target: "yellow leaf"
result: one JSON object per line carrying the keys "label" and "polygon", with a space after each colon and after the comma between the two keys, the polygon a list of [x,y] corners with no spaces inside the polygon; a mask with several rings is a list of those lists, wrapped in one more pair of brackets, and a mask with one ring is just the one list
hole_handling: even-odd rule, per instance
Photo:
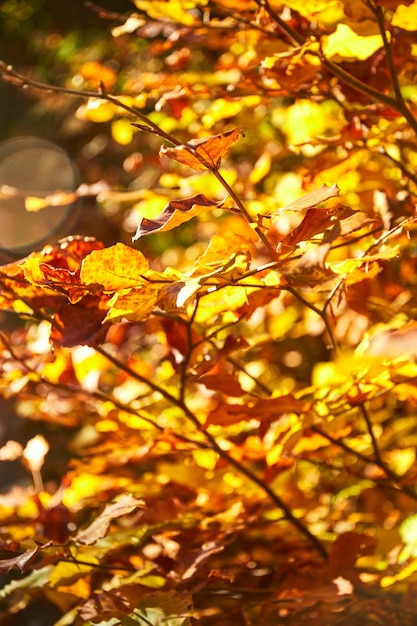
{"label": "yellow leaf", "polygon": [[152,284],[146,284],[139,289],[132,289],[126,294],[120,294],[116,293],[109,301],[109,311],[104,321],[116,321],[125,318],[131,321],[141,321],[150,314],[155,306],[159,292],[162,287]]}
{"label": "yellow leaf", "polygon": [[207,0],[169,0],[169,2],[165,0],[134,0],[135,6],[140,10],[145,12],[150,17],[157,20],[169,20],[181,25],[192,26],[196,20],[194,9],[207,5]]}
{"label": "yellow leaf", "polygon": [[305,99],[301,99],[285,109],[282,113],[282,120],[278,120],[280,111],[276,110],[277,123],[282,126],[283,132],[287,135],[288,141],[291,145],[297,146],[301,146],[310,142],[316,143],[318,137],[323,137],[324,142],[328,136],[339,134],[340,130],[346,123],[338,105],[333,102],[326,100],[320,103]]}
{"label": "yellow leaf", "polygon": [[252,184],[255,184],[262,180],[269,172],[271,167],[271,156],[269,152],[264,152],[258,159],[255,164],[249,175],[249,179]]}
{"label": "yellow leaf", "polygon": [[[339,0],[287,0],[284,4],[292,9],[297,11],[307,19],[315,21],[328,25],[337,23],[345,17],[343,7],[343,3]],[[280,7],[281,9],[281,3],[279,3]]]}
{"label": "yellow leaf", "polygon": [[216,466],[219,457],[218,453],[212,450],[193,450],[193,456],[194,460],[198,466],[208,470],[214,470]]}
{"label": "yellow leaf", "polygon": [[149,266],[148,262],[142,253],[121,243],[119,243],[111,247],[99,250],[95,250],[85,258],[82,263],[80,277],[82,282],[88,285],[97,284],[102,286],[105,291],[118,291],[143,285],[146,281],[146,275],[149,270]]}
{"label": "yellow leaf", "polygon": [[121,145],[128,145],[132,140],[134,133],[134,128],[130,122],[126,119],[120,119],[112,122],[111,130],[113,139]]}
{"label": "yellow leaf", "polygon": [[383,46],[382,36],[378,34],[363,36],[357,34],[346,24],[339,24],[335,32],[328,36],[322,37],[323,52],[328,59],[337,58],[338,61],[342,59],[350,61],[359,60],[364,60],[370,57],[376,51]]}
{"label": "yellow leaf", "polygon": [[392,26],[400,28],[409,31],[417,31],[417,1],[416,1],[408,7],[402,4],[399,6],[397,8],[391,22]]}
{"label": "yellow leaf", "polygon": [[203,125],[210,130],[217,122],[227,118],[231,118],[240,113],[243,107],[243,102],[240,100],[227,100],[219,98],[212,103],[209,109],[204,115],[202,119]]}
{"label": "yellow leaf", "polygon": [[86,104],[80,106],[76,115],[79,119],[88,120],[98,123],[109,121],[114,117],[116,110],[115,106],[111,103],[97,98],[90,98]]}
{"label": "yellow leaf", "polygon": [[84,577],[87,573],[91,571],[95,563],[99,563],[97,559],[90,555],[88,560],[91,561],[91,566],[74,562],[75,563],[63,562],[57,563],[54,568],[49,577],[49,584],[53,587],[59,587],[71,584],[79,578]]}
{"label": "yellow leaf", "polygon": [[58,206],[65,206],[71,204],[77,200],[77,194],[74,192],[59,192],[52,194],[45,197],[31,196],[27,196],[24,200],[25,204],[25,209],[29,212],[36,212],[42,209],[47,207]]}

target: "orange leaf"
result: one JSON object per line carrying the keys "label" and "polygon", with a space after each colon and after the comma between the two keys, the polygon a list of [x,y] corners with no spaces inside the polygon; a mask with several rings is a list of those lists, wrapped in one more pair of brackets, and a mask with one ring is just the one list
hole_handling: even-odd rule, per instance
{"label": "orange leaf", "polygon": [[192,139],[188,143],[171,148],[163,146],[160,151],[160,156],[166,156],[175,160],[183,165],[186,165],[194,170],[201,171],[214,169],[218,169],[222,160],[227,154],[231,145],[243,134],[241,129],[236,128],[221,134],[201,139]]}

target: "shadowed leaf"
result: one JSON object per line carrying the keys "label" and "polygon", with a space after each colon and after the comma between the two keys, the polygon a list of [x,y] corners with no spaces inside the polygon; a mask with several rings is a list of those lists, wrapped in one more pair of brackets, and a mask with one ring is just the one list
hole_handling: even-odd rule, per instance
{"label": "shadowed leaf", "polygon": [[131,513],[138,508],[145,509],[145,504],[143,500],[136,499],[130,494],[124,494],[115,502],[107,505],[102,513],[85,529],[78,534],[75,538],[76,542],[86,545],[91,545],[106,535],[109,529],[111,520],[117,518],[127,515]]}

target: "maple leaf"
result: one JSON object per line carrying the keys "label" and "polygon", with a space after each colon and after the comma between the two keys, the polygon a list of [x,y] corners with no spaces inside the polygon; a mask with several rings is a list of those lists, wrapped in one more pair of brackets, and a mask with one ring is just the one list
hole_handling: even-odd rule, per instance
{"label": "maple leaf", "polygon": [[188,143],[171,148],[164,146],[160,149],[160,154],[173,159],[182,164],[187,166],[196,171],[204,171],[207,169],[219,169],[222,160],[228,153],[231,146],[243,133],[241,129],[236,128],[224,133],[206,138],[198,139],[191,139]]}

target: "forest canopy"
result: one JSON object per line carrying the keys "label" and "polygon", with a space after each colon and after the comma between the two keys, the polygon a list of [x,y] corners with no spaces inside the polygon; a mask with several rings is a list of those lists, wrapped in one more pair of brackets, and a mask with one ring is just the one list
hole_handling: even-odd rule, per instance
{"label": "forest canopy", "polygon": [[0,465],[5,478],[0,479],[0,625],[25,624],[40,610],[44,626],[194,625],[335,626],[413,624],[417,610],[416,420],[417,402],[416,242],[417,150],[417,3],[410,0],[289,0],[138,0],[122,3],[81,3],[56,11],[45,3],[7,0],[0,9],[4,32],[0,70],[6,144],[0,145],[0,208],[3,226],[0,274]]}

